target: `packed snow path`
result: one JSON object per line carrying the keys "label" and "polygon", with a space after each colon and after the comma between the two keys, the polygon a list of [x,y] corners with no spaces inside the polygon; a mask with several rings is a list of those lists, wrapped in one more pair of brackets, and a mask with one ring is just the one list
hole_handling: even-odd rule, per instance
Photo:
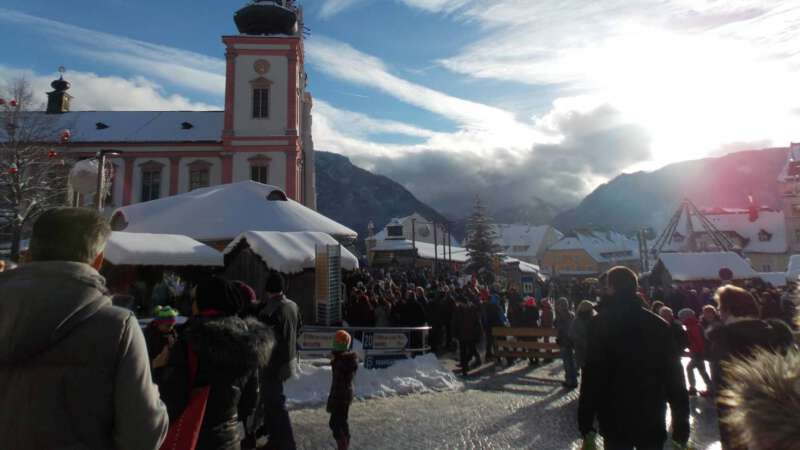
{"label": "packed snow path", "polygon": [[[580,445],[576,429],[577,391],[567,392],[561,388],[561,363],[556,362],[532,370],[522,363],[493,374],[487,369],[467,382],[464,390],[358,401],[353,403],[350,414],[351,449],[554,449],[579,449]],[[325,449],[336,448],[328,427],[329,417],[323,407],[295,409],[291,413],[299,449]],[[692,444],[698,449],[719,449],[714,406],[710,399],[692,398]]]}

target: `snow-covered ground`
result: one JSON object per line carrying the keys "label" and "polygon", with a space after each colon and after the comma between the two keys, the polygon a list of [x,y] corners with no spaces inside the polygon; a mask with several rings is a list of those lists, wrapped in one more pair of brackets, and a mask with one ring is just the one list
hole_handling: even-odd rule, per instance
{"label": "snow-covered ground", "polygon": [[[463,385],[432,353],[412,359],[399,361],[387,369],[365,370],[362,360],[354,381],[355,396],[360,399],[395,396],[415,393],[438,392],[461,389]],[[285,383],[285,394],[290,405],[295,406],[319,404],[327,401],[331,380],[331,366],[318,365],[324,362],[317,360],[301,360],[298,370],[298,375]]]}

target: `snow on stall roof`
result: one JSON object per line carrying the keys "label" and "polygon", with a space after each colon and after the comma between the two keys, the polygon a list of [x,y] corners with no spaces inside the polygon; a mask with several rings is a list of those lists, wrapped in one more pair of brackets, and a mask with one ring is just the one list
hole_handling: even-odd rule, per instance
{"label": "snow on stall roof", "polygon": [[506,257],[503,261],[507,264],[518,264],[519,269],[522,273],[537,274],[541,274],[541,270],[539,266],[534,264],[530,263],[511,257]]}
{"label": "snow on stall roof", "polygon": [[[61,130],[69,129],[71,133],[71,144],[99,142],[220,142],[224,124],[224,111],[76,111],[48,116],[47,128],[52,130],[52,141],[58,141]],[[190,128],[184,130],[182,123],[192,124]]]}
{"label": "snow on stall roof", "polygon": [[[434,246],[434,244],[417,241],[416,246],[419,257],[425,259],[434,259],[435,255],[440,259],[446,259],[452,253],[452,260],[455,262],[464,263],[468,261],[469,257],[465,248],[453,246],[449,248],[443,245]],[[375,246],[370,250],[375,251],[394,251],[411,250],[414,244],[408,240],[392,240],[388,239],[377,241]]]}
{"label": "snow on stall roof", "polygon": [[128,224],[124,231],[142,233],[183,234],[202,241],[230,240],[247,231],[317,231],[329,234],[340,239],[356,239],[356,232],[313,210],[293,200],[268,200],[266,196],[276,191],[282,195],[280,188],[247,180],[237,183],[214,186],[160,199],[119,208],[114,215],[122,214]]}
{"label": "snow on stall roof", "polygon": [[[243,240],[270,268],[286,274],[300,273],[305,269],[311,269],[315,267],[317,245],[340,245],[335,239],[326,233],[318,232],[270,232],[248,231],[241,234],[229,244],[223,253],[228,256]],[[346,270],[354,270],[359,267],[358,258],[345,248],[341,246],[341,267]]]}
{"label": "snow on stall roof", "polygon": [[784,287],[787,283],[787,273],[783,272],[762,272],[757,274],[763,281],[770,284],[774,287]]}
{"label": "snow on stall roof", "polygon": [[176,235],[117,232],[112,232],[105,249],[104,255],[106,260],[115,265],[160,266],[209,266],[220,267],[224,265],[222,253],[206,245],[186,236]]}
{"label": "snow on stall roof", "polygon": [[682,281],[719,280],[719,271],[723,268],[728,268],[734,273],[734,279],[746,279],[755,278],[759,276],[746,260],[734,252],[701,252],[697,253],[660,253],[659,261],[669,273],[674,281]]}

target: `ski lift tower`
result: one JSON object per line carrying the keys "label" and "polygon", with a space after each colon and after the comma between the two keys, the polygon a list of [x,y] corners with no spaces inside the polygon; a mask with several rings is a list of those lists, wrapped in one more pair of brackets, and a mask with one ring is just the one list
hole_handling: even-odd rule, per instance
{"label": "ski lift tower", "polygon": [[724,252],[731,251],[739,253],[733,242],[712,223],[696,206],[690,199],[684,199],[665,229],[657,239],[654,244],[652,250],[654,258],[657,260],[660,253],[664,251],[665,247],[669,248],[675,239],[678,232],[678,228],[681,223],[681,219],[685,214],[686,235],[682,238],[686,240],[685,250],[691,252],[699,252],[703,250],[697,247],[694,235],[694,228],[693,217],[699,222],[700,226],[703,230],[711,239],[718,250]]}

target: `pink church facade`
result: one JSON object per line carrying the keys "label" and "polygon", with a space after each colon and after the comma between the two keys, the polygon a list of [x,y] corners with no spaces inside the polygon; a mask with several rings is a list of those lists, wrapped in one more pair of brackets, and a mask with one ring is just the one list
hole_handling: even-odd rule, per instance
{"label": "pink church facade", "polygon": [[70,141],[60,146],[59,151],[72,158],[91,158],[100,150],[110,150],[120,155],[111,159],[115,169],[110,192],[104,203],[108,209],[179,194],[203,187],[247,180],[252,180],[282,188],[289,198],[316,210],[316,197],[313,142],[311,132],[312,97],[306,88],[301,11],[290,4],[263,1],[270,8],[294,11],[299,18],[291,33],[223,36],[226,61],[225,105],[223,111],[69,111],[69,100],[80,92],[66,93],[70,84],[53,82],[54,91],[49,93],[48,113],[53,115],[59,129],[70,129]]}

